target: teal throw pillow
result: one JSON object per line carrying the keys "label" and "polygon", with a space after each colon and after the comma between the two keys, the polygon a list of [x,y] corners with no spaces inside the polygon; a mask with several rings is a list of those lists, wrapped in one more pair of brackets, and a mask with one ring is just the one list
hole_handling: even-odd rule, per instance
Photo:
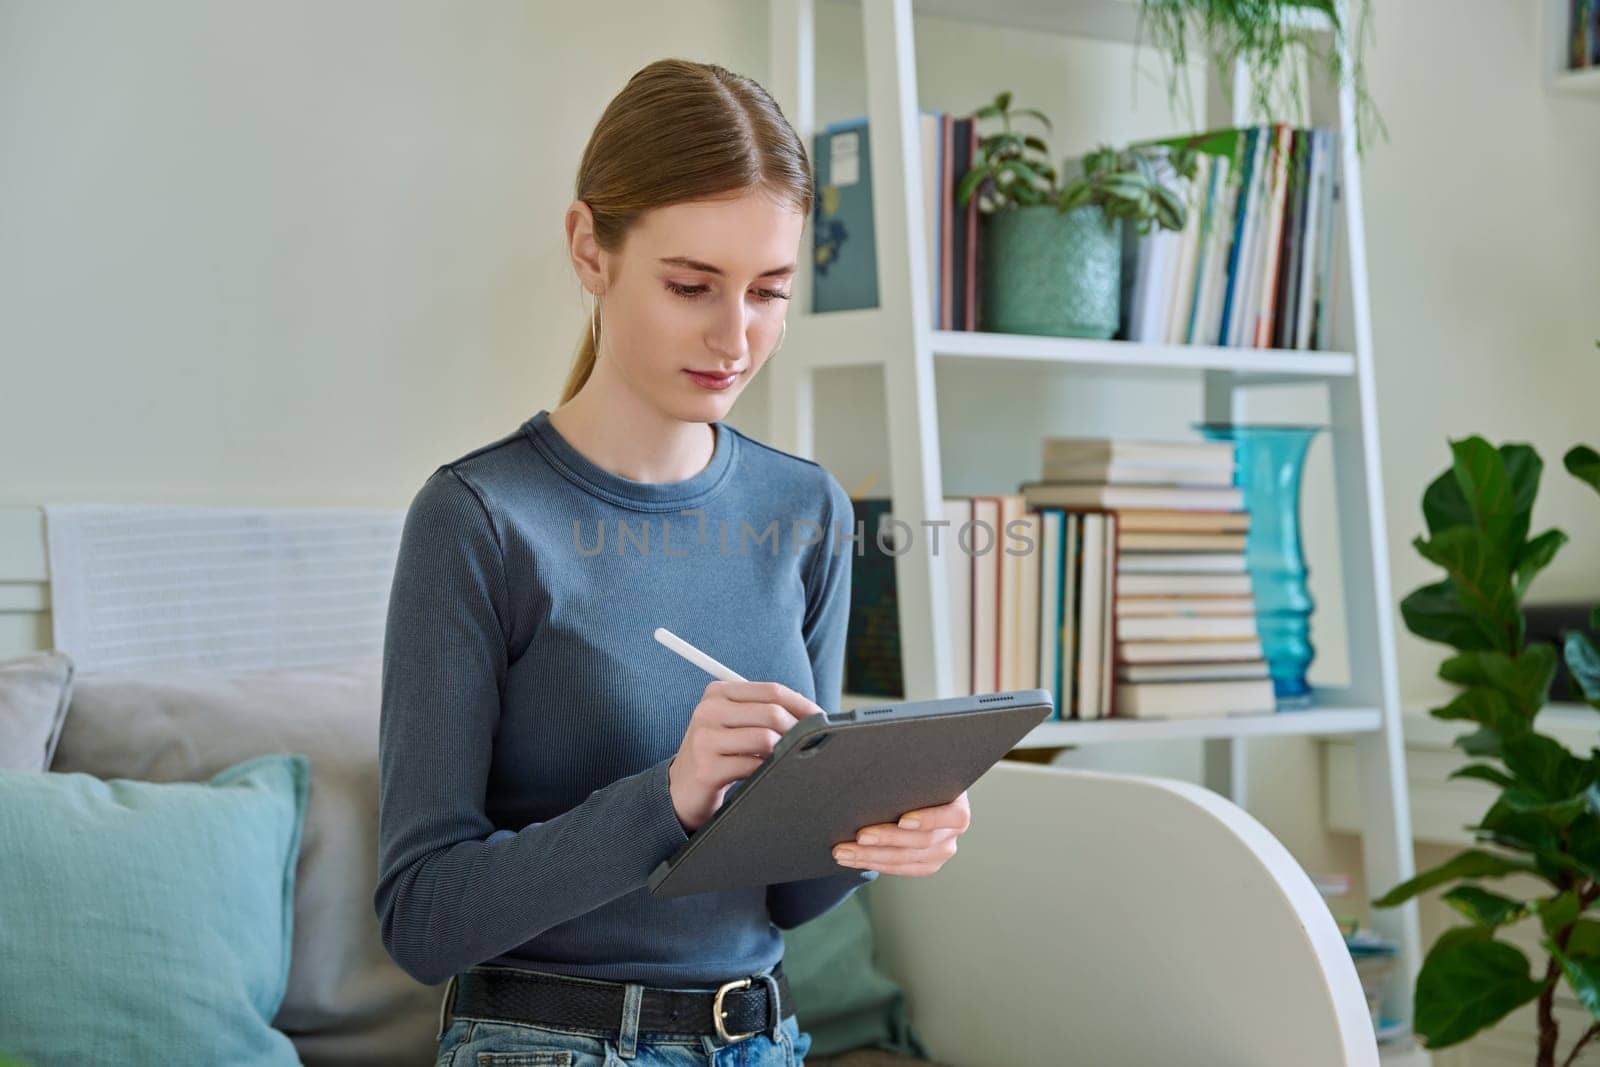
{"label": "teal throw pillow", "polygon": [[292,936],[294,885],[310,782],[309,760],[301,754],[257,756],[225,769],[206,782],[157,783],[82,774],[0,771],[0,1062],[9,1056],[27,1063],[136,1063],[246,1067],[292,1067],[300,1062],[288,1037],[270,1026],[286,992]]}
{"label": "teal throw pillow", "polygon": [[858,1048],[880,1048],[923,1059],[929,1055],[910,1023],[903,989],[877,966],[869,911],[863,895],[871,891],[871,884],[863,885],[832,909],[791,930],[781,930],[785,944],[783,968],[788,977],[798,1025],[814,1039],[808,1055],[833,1056]]}

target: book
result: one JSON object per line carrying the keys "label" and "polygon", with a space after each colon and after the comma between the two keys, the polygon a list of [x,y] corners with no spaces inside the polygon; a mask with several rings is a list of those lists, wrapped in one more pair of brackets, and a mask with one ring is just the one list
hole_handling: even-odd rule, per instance
{"label": "book", "polygon": [[1249,527],[1249,515],[1247,511],[1164,510],[1135,509],[1119,510],[1119,530],[1127,532],[1247,532]]}
{"label": "book", "polygon": [[1014,688],[1034,688],[1040,686],[1039,659],[1040,584],[1043,535],[1043,515],[1038,512],[1027,512],[1020,516],[1015,528],[1019,541],[1013,549],[1019,554],[1012,557],[1018,578],[1017,585],[1019,593],[1015,606],[1016,620],[1016,639],[1014,645]]}
{"label": "book", "polygon": [[1107,638],[1098,622],[1102,614],[1102,601],[1107,594],[1103,561],[1107,525],[1104,513],[1087,513],[1082,516],[1083,548],[1080,581],[1080,601],[1078,617],[1079,639],[1079,653],[1076,664],[1078,688],[1075,718],[1086,720],[1101,718],[1101,685],[1106,682],[1101,673],[1104,657],[1102,644]]}
{"label": "book", "polygon": [[1047,459],[1043,464],[1041,480],[1047,482],[1219,486],[1224,487],[1233,485],[1234,465],[1231,461],[1225,465],[1165,465],[1134,463],[1107,463],[1103,461],[1060,462]]}
{"label": "book", "polygon": [[1328,143],[1330,159],[1324,191],[1318,267],[1313,304],[1313,323],[1310,344],[1311,349],[1323,350],[1332,347],[1328,323],[1330,315],[1333,240],[1332,225],[1335,212],[1333,205],[1341,200],[1341,170],[1337,161],[1341,149],[1341,136],[1338,130],[1324,130],[1324,136]]}
{"label": "book", "polygon": [[1118,680],[1132,682],[1210,680],[1256,678],[1269,678],[1269,669],[1264,659],[1249,660],[1181,663],[1148,663],[1138,664],[1124,663],[1117,667]]}
{"label": "book", "polygon": [[1151,532],[1129,531],[1118,533],[1118,547],[1123,553],[1149,551],[1194,551],[1205,552],[1228,551],[1243,551],[1246,546],[1247,535],[1243,533],[1179,532]]}
{"label": "book", "polygon": [[1142,574],[1118,573],[1116,583],[1117,597],[1186,595],[1195,596],[1250,596],[1253,592],[1249,574],[1202,573],[1180,574]]}
{"label": "book", "polygon": [[1151,617],[1120,616],[1118,635],[1127,640],[1246,640],[1259,637],[1254,613],[1247,615],[1223,615],[1208,617],[1155,616]]}
{"label": "book", "polygon": [[919,139],[923,200],[924,256],[929,297],[929,311],[932,323],[937,324],[941,313],[939,297],[940,200],[940,160],[943,147],[940,112],[922,109],[919,113]]}
{"label": "book", "polygon": [[944,499],[944,518],[950,526],[932,533],[938,537],[937,550],[946,561],[947,591],[950,608],[952,679],[955,695],[974,694],[972,649],[973,609],[973,573],[978,557],[964,548],[960,540],[960,531],[972,518],[972,501],[964,496]]}
{"label": "book", "polygon": [[1200,553],[1191,552],[1149,552],[1123,555],[1119,563],[1119,574],[1161,574],[1172,575],[1202,573],[1246,573],[1246,562],[1242,553],[1232,552]]}
{"label": "book", "polygon": [[1242,488],[1097,485],[1028,481],[1020,485],[1028,507],[1036,509],[1043,506],[1087,507],[1119,510],[1123,508],[1178,510],[1240,510],[1244,507]]}
{"label": "book", "polygon": [[1119,596],[1116,601],[1116,610],[1119,617],[1140,616],[1163,616],[1196,617],[1240,615],[1255,615],[1254,597],[1153,596],[1137,597]]}
{"label": "book", "polygon": [[856,694],[904,697],[894,557],[881,548],[875,533],[890,510],[889,498],[863,498],[853,500],[853,517],[865,534],[860,553],[853,558],[843,690]]}
{"label": "book", "polygon": [[1063,572],[1063,594],[1061,618],[1061,665],[1058,671],[1058,718],[1069,719],[1076,717],[1077,696],[1076,665],[1079,652],[1080,631],[1077,623],[1080,601],[1080,579],[1082,560],[1082,517],[1080,513],[1066,512],[1064,525]]}
{"label": "book", "polygon": [[1062,559],[1066,513],[1058,509],[1047,509],[1041,513],[1042,532],[1040,544],[1038,633],[1038,686],[1052,691],[1058,710],[1060,705],[1059,684],[1059,666],[1061,646],[1060,618],[1062,598]]}
{"label": "book", "polygon": [[1272,346],[1275,305],[1281,248],[1281,233],[1285,222],[1293,128],[1286,123],[1278,123],[1273,128],[1274,142],[1262,268],[1255,310],[1256,315],[1251,341],[1255,348],[1267,348]]}
{"label": "book", "polygon": [[[973,598],[972,657],[975,694],[1001,692],[998,655],[1000,642],[998,623],[1002,608],[1002,593],[1000,575],[1000,497],[993,495],[979,495],[972,498],[972,519],[974,523],[973,566]],[[986,529],[994,535],[992,540],[987,540]]]}
{"label": "book", "polygon": [[1161,718],[1170,719],[1220,715],[1269,713],[1277,710],[1273,687],[1270,678],[1201,682],[1120,682],[1116,684],[1118,703],[1124,717],[1142,719]]}
{"label": "book", "polygon": [[1225,640],[1217,641],[1118,641],[1118,663],[1170,663],[1199,661],[1246,660],[1261,658],[1260,640]]}
{"label": "book", "polygon": [[1236,461],[1235,443],[1227,441],[1138,439],[1114,437],[1055,437],[1045,437],[1041,444],[1043,460],[1047,463],[1075,463],[1144,464],[1217,467],[1234,465]]}
{"label": "book", "polygon": [[816,188],[813,216],[813,311],[820,312],[876,307],[879,303],[873,210],[872,175],[867,121],[864,117],[833,123],[815,135],[812,161]]}
{"label": "book", "polygon": [[940,184],[936,194],[940,212],[939,279],[940,295],[938,329],[949,330],[953,328],[954,314],[952,269],[955,245],[954,210],[953,199],[949,192],[954,182],[954,157],[955,153],[953,116],[949,113],[940,113],[941,133]]}

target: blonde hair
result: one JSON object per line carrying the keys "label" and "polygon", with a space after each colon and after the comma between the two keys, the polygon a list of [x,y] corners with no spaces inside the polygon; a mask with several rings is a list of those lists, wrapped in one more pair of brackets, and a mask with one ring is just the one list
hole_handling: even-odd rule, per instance
{"label": "blonde hair", "polygon": [[[634,74],[608,105],[592,133],[579,164],[575,193],[592,211],[596,241],[608,254],[620,251],[633,224],[647,211],[679,202],[735,195],[760,188],[809,219],[815,195],[811,165],[802,141],[769,93],[758,82],[717,65],[673,58],[654,61]],[[586,324],[560,402],[564,404],[580,391],[595,367],[597,322]]]}

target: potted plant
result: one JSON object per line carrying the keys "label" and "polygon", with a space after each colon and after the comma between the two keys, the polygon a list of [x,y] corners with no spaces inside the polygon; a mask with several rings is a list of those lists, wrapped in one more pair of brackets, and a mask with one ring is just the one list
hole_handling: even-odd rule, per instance
{"label": "potted plant", "polygon": [[[1537,1000],[1540,1032],[1536,1064],[1553,1067],[1558,1033],[1552,1009],[1556,989],[1563,979],[1596,1019],[1600,1020],[1600,919],[1585,916],[1600,893],[1600,747],[1580,756],[1533,728],[1556,672],[1558,652],[1552,644],[1526,641],[1521,601],[1532,580],[1568,539],[1558,528],[1527,536],[1542,463],[1528,444],[1492,446],[1478,436],[1450,442],[1455,462],[1427,488],[1421,501],[1430,537],[1413,540],[1420,554],[1446,571],[1444,580],[1414,590],[1400,605],[1410,631],[1458,650],[1440,665],[1438,676],[1462,688],[1452,701],[1429,714],[1477,726],[1454,743],[1475,760],[1450,776],[1483,780],[1501,788],[1499,795],[1473,830],[1482,847],[1471,849],[1372,900],[1375,907],[1391,907],[1446,882],[1458,882],[1442,898],[1469,921],[1442,934],[1423,960],[1414,994],[1414,1030],[1430,1050],[1460,1043],[1524,1004]],[[1564,635],[1562,653],[1573,678],[1589,704],[1600,709],[1600,651],[1581,630]],[[1547,959],[1536,977],[1525,953],[1496,934],[1527,919],[1536,919]],[[1600,491],[1600,453],[1579,445],[1563,457],[1567,471]],[[1546,885],[1533,899],[1519,899],[1485,888],[1482,881],[1515,874],[1533,877]],[[1600,1030],[1599,1020],[1579,1036],[1564,1062],[1569,1063]],[[1590,625],[1600,629],[1600,608],[1595,608]]]}
{"label": "potted plant", "polygon": [[1154,225],[1179,230],[1187,217],[1182,197],[1167,184],[1162,167],[1192,179],[1195,172],[1195,157],[1189,149],[1147,145],[1118,150],[1103,146],[1073,164],[1074,176],[1062,186],[1043,139],[1013,129],[1012,115],[1032,117],[1051,130],[1049,119],[1035,109],[1010,110],[1012,94],[1007,90],[973,113],[978,120],[998,118],[1002,128],[981,138],[971,166],[957,185],[957,202],[964,208],[976,197],[984,229],[980,267],[980,328],[1000,332],[1107,338],[1117,331],[1119,315],[1123,223],[1127,220],[1145,234]]}
{"label": "potted plant", "polygon": [[[1140,0],[1139,36],[1147,35],[1163,56],[1167,70],[1169,103],[1175,111],[1181,98],[1193,122],[1193,102],[1187,96],[1188,82],[1184,75],[1191,49],[1191,38],[1211,56],[1222,85],[1231,84],[1234,61],[1242,61],[1250,76],[1252,109],[1259,115],[1300,114],[1305,99],[1297,53],[1303,50],[1309,63],[1327,70],[1339,85],[1348,79],[1353,89],[1356,107],[1356,142],[1358,153],[1364,149],[1364,130],[1373,125],[1387,134],[1365,86],[1364,48],[1372,33],[1370,0],[1348,0],[1356,10],[1353,35],[1345,20],[1346,0]],[[1325,22],[1333,32],[1325,39],[1311,29],[1313,22]]]}

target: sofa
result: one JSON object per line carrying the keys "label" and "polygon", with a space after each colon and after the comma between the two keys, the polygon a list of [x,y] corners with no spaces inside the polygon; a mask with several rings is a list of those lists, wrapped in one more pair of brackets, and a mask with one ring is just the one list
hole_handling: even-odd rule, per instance
{"label": "sofa", "polygon": [[[975,818],[954,859],[933,878],[880,877],[834,911],[789,934],[785,966],[813,990],[808,1001],[797,981],[795,1001],[802,1029],[858,1036],[854,1048],[813,1046],[812,1067],[883,1067],[926,1061],[958,1067],[1064,1064],[1377,1064],[1377,1050],[1359,981],[1331,916],[1305,874],[1261,825],[1223,798],[1185,783],[1003,760],[969,789]],[[442,988],[419,984],[395,966],[381,945],[371,901],[376,875],[378,662],[240,672],[167,668],[74,674],[67,654],[42,651],[0,670],[0,736],[51,774],[158,783],[203,783],[243,761],[285,752],[303,756],[311,774],[293,881],[292,952],[270,1023],[306,1065],[431,1064]],[[66,989],[104,964],[93,955],[63,960],[45,977]],[[830,922],[856,940],[806,937]],[[68,929],[73,915],[46,918]],[[833,1003],[847,987],[855,1002]],[[7,1036],[0,1012],[0,1055]]]}

